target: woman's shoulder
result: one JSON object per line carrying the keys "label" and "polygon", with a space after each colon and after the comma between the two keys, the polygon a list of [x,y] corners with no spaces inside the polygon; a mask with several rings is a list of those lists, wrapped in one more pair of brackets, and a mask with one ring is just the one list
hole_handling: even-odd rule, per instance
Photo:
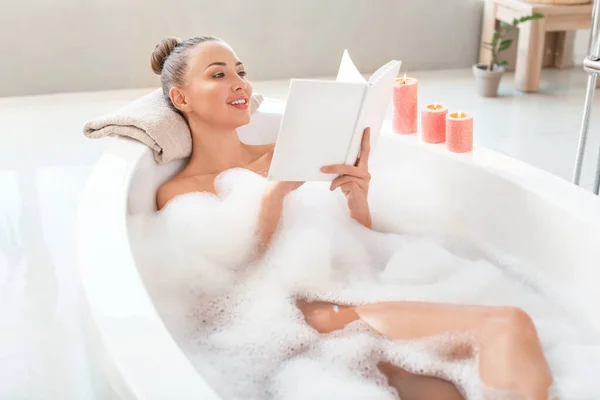
{"label": "woman's shoulder", "polygon": [[252,146],[254,153],[254,161],[249,164],[246,168],[262,176],[266,176],[270,167],[274,152],[275,144],[268,144],[266,145]]}
{"label": "woman's shoulder", "polygon": [[214,184],[214,177],[206,175],[207,176],[199,176],[177,176],[168,181],[158,189],[156,197],[156,205],[159,210],[163,208],[170,200],[179,195],[192,192],[206,192],[215,193]]}
{"label": "woman's shoulder", "polygon": [[273,154],[275,148],[275,144],[266,144],[264,145],[255,145],[249,146],[249,147],[258,157],[266,155],[272,155],[272,152]]}
{"label": "woman's shoulder", "polygon": [[[202,175],[195,174],[193,175],[186,174],[178,175],[168,181],[159,188],[156,197],[156,203],[159,210],[163,208],[170,200],[179,195],[192,192],[206,192],[215,193],[214,180],[218,174],[213,173]],[[275,146],[274,144],[267,144],[265,145],[253,145],[248,147],[254,154],[254,161],[245,167],[250,170],[265,177],[269,169]]]}

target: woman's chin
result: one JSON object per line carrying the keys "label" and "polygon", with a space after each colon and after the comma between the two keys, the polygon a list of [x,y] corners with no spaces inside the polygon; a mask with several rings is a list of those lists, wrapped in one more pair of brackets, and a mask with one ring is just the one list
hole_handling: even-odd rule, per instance
{"label": "woman's chin", "polygon": [[234,110],[221,115],[217,118],[212,119],[211,123],[215,128],[219,126],[219,129],[236,129],[245,125],[249,123],[251,119],[251,115],[249,110]]}
{"label": "woman's chin", "polygon": [[250,122],[251,118],[250,112],[246,111],[245,113],[240,113],[233,118],[232,119],[232,120],[236,126],[236,127],[240,127],[246,125]]}

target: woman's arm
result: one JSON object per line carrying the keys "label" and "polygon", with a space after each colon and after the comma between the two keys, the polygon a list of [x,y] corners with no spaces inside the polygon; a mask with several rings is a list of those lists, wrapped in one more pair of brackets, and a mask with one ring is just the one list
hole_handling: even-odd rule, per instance
{"label": "woman's arm", "polygon": [[368,164],[370,153],[370,128],[366,128],[363,135],[361,143],[361,150],[359,158],[354,166],[344,165],[340,165],[326,166],[322,168],[322,172],[338,174],[340,176],[332,181],[330,188],[332,191],[340,187],[345,196],[352,218],[368,228],[372,228],[372,222],[368,199],[368,194],[371,177],[369,171]]}
{"label": "woman's arm", "polygon": [[347,195],[347,203],[350,211],[351,217],[364,226],[372,230],[372,220],[368,200],[364,197],[360,195],[355,195],[351,190]]}
{"label": "woman's arm", "polygon": [[[283,209],[283,203],[286,195],[293,190],[301,186],[304,182],[269,182],[266,186],[261,199],[258,224],[259,248],[261,253],[267,248],[271,240],[279,225]],[[159,210],[165,207],[170,200],[179,195],[191,192],[206,192],[215,193],[214,186],[208,180],[200,182],[182,179],[176,179],[166,183],[158,190],[156,198],[157,207]]]}
{"label": "woman's arm", "polygon": [[269,246],[271,240],[279,225],[283,209],[283,203],[286,195],[301,186],[304,182],[270,182],[266,187],[261,200],[258,225],[259,249],[261,253]]}

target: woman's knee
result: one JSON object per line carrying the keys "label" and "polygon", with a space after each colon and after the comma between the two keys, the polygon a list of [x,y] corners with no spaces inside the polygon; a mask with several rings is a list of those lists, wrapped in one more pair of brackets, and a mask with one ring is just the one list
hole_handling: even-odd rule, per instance
{"label": "woman's knee", "polygon": [[479,337],[480,355],[480,372],[482,379],[487,385],[498,388],[509,388],[518,390],[522,398],[546,398],[553,379],[550,369],[545,359],[533,320],[526,312],[519,308],[513,307],[503,307],[491,310]]}
{"label": "woman's knee", "polygon": [[518,329],[527,329],[534,328],[535,326],[531,317],[527,312],[520,308],[516,307],[502,307],[499,312],[499,316],[504,319],[509,325]]}
{"label": "woman's knee", "polygon": [[527,312],[520,308],[516,307],[499,307],[491,313],[489,318],[485,321],[483,330],[486,335],[501,335],[505,336],[507,335],[525,338],[531,335],[536,335],[536,330],[534,322]]}

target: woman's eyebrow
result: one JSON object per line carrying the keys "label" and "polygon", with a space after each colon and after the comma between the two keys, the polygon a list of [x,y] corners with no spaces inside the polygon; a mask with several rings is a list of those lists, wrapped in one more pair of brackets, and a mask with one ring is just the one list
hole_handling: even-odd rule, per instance
{"label": "woman's eyebrow", "polygon": [[[220,66],[224,66],[228,65],[224,62],[214,62],[210,64],[204,69],[206,69],[210,67],[216,65]],[[239,60],[236,64],[236,66],[237,66],[244,64],[240,61]]]}

